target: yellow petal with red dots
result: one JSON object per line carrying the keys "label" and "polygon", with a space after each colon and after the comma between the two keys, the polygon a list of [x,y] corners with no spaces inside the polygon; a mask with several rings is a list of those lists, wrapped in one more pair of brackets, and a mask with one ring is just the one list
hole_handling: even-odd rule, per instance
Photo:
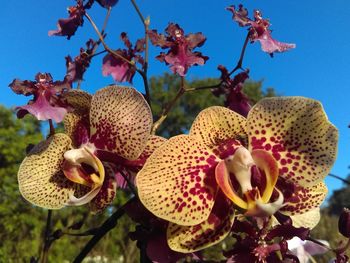
{"label": "yellow petal with red dots", "polygon": [[201,111],[194,121],[190,130],[190,135],[198,137],[205,145],[212,149],[224,142],[228,140],[237,139],[244,141],[246,137],[246,119],[239,114],[226,108],[218,106],[213,106]]}
{"label": "yellow petal with red dots", "polygon": [[183,253],[188,253],[200,250],[218,243],[224,239],[230,232],[235,218],[234,211],[231,201],[227,199],[223,193],[219,191],[212,211],[206,221],[194,226],[181,226],[176,224],[170,223],[167,230],[167,238],[169,247],[173,250]]}
{"label": "yellow petal with red dots", "polygon": [[279,163],[280,175],[286,179],[307,187],[319,183],[329,172],[336,158],[338,135],[337,129],[329,122],[321,104],[314,100],[301,97],[281,97],[277,98],[266,98],[260,101],[252,108],[247,117],[247,128],[250,150],[261,149],[270,152]]}
{"label": "yellow petal with red dots", "polygon": [[304,227],[312,229],[313,228],[317,225],[320,219],[320,209],[319,207],[305,213],[297,215],[291,216],[292,222],[293,222],[293,226],[298,227]]}
{"label": "yellow petal with red dots", "polygon": [[325,183],[321,182],[311,187],[306,187],[306,188],[296,185],[291,194],[290,194],[284,189],[279,188],[284,194],[284,206],[279,210],[283,213],[287,215],[295,215],[302,214],[319,207],[324,200],[327,194],[327,188]]}
{"label": "yellow petal with red dots", "polygon": [[180,135],[171,138],[157,149],[153,153],[148,159],[141,171],[137,174],[136,181],[139,197],[145,207],[158,217],[177,224],[189,226],[198,224],[207,219],[212,209],[217,190],[217,185],[215,181],[215,167],[220,160],[200,141],[198,141],[194,136]]}
{"label": "yellow petal with red dots", "polygon": [[61,168],[64,158],[63,153],[70,149],[71,149],[71,141],[69,137],[64,134],[57,133],[34,147],[23,161],[20,166],[18,173],[19,190],[24,198],[33,204],[44,208],[53,209],[59,209],[65,206],[69,198],[69,196],[75,192],[75,184],[67,179],[62,172]]}
{"label": "yellow petal with red dots", "polygon": [[90,132],[91,136],[90,140],[98,149],[105,150],[115,153],[126,159],[133,160],[139,156],[145,148],[150,134],[152,123],[152,114],[149,106],[141,93],[130,87],[112,86],[108,86],[96,92],[91,101],[90,118],[90,123],[91,127]]}

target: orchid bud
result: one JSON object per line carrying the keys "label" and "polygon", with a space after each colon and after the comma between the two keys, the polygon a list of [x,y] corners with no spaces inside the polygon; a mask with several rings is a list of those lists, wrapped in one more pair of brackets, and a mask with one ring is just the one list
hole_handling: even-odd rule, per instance
{"label": "orchid bud", "polygon": [[348,238],[350,238],[350,209],[346,208],[344,208],[339,218],[338,225],[339,232],[344,236]]}

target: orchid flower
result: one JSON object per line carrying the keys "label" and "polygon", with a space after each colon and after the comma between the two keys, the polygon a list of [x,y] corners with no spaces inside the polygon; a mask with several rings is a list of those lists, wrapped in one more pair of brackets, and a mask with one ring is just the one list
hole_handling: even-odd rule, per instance
{"label": "orchid flower", "polygon": [[328,173],[335,160],[337,145],[337,130],[328,120],[319,102],[301,97],[287,97],[283,98],[266,98],[257,103],[251,110],[246,118],[226,108],[216,106],[203,110],[195,120],[188,135],[179,135],[168,140],[153,153],[137,176],[136,182],[140,199],[144,206],[157,216],[170,222],[167,231],[167,238],[170,249],[185,253],[198,250],[219,242],[230,232],[236,213],[243,213],[247,216],[271,216],[277,211],[292,217],[295,225],[299,224],[308,227],[313,227],[319,220],[319,206],[325,197],[327,190],[323,180]]}
{"label": "orchid flower", "polygon": [[[68,205],[81,205],[89,203],[92,211],[96,212],[100,211],[113,201],[115,195],[117,182],[115,178],[115,174],[128,169],[129,166],[139,167],[145,159],[163,140],[150,136],[152,117],[150,109],[142,95],[133,88],[113,86],[109,86],[98,91],[93,97],[84,91],[73,90],[67,93],[66,100],[75,110],[67,114],[64,121],[66,133],[57,133],[34,147],[23,161],[18,172],[19,189],[23,197],[34,205],[50,209],[59,209]],[[128,164],[128,162],[136,162],[135,166]]]}
{"label": "orchid flower", "polygon": [[[288,249],[295,255],[297,256],[300,262],[301,263],[306,263],[310,262],[310,259],[313,259],[312,255],[316,255],[323,254],[327,252],[328,252],[327,245],[329,248],[329,244],[327,241],[323,240],[318,240],[319,242],[324,244],[326,246],[322,246],[311,241],[306,240],[304,241],[297,237],[295,237],[288,241],[287,240],[288,245]],[[314,260],[311,262],[315,262]]]}
{"label": "orchid flower", "polygon": [[39,120],[47,120],[51,119],[58,123],[62,121],[67,112],[67,106],[62,99],[62,95],[70,89],[71,87],[69,83],[65,81],[53,81],[51,74],[47,73],[38,73],[35,77],[35,81],[30,81],[26,80],[22,81],[16,78],[9,86],[16,94],[21,94],[27,96],[33,95],[33,99],[29,101],[27,105],[17,107],[17,117],[20,118],[24,117],[28,112]]}
{"label": "orchid flower", "polygon": [[229,7],[228,6],[227,10],[231,11],[233,15],[233,20],[237,22],[239,26],[244,27],[249,26],[249,38],[251,42],[259,41],[261,45],[261,49],[265,52],[269,53],[272,56],[274,52],[284,52],[288,50],[296,47],[296,45],[294,44],[280,42],[272,38],[271,33],[272,32],[269,28],[270,24],[269,20],[263,18],[261,12],[258,10],[254,10],[254,20],[248,18],[248,13],[247,9],[242,6],[244,5],[239,5],[238,10],[233,5]]}
{"label": "orchid flower", "polygon": [[194,48],[200,47],[205,43],[206,37],[202,33],[198,32],[199,33],[185,35],[184,31],[178,24],[170,23],[166,29],[165,28],[166,35],[160,34],[155,30],[150,30],[147,32],[151,42],[153,45],[161,47],[163,49],[169,49],[167,53],[162,52],[156,57],[160,62],[164,62],[166,65],[170,65],[170,69],[174,74],[178,74],[179,76],[184,77],[191,66],[200,65],[204,65],[208,59],[208,56],[203,56],[201,52],[193,51]]}

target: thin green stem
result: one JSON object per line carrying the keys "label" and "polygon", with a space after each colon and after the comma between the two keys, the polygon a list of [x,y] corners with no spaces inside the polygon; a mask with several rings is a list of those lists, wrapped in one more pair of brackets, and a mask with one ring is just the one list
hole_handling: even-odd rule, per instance
{"label": "thin green stem", "polygon": [[44,233],[42,250],[40,258],[40,262],[43,263],[47,263],[48,261],[48,255],[49,249],[52,243],[50,237],[51,229],[52,211],[53,210],[48,210],[47,216],[46,225]]}
{"label": "thin green stem", "polygon": [[95,246],[106,234],[116,226],[119,219],[120,218],[125,214],[125,207],[129,204],[137,200],[137,197],[133,196],[135,197],[132,198],[121,207],[112,214],[98,229],[98,230],[88,242],[85,246],[80,252],[78,256],[74,259],[73,263],[77,263],[81,262]]}
{"label": "thin green stem", "polygon": [[89,21],[93,27],[99,38],[99,39],[106,50],[114,56],[121,59],[125,62],[131,65],[132,66],[136,67],[134,61],[131,61],[122,56],[113,50],[105,43],[103,35],[101,33],[92,19],[86,12],[85,15],[85,16]]}
{"label": "thin green stem", "polygon": [[107,12],[104,22],[101,32],[101,35],[104,35],[105,30],[107,26],[108,22],[111,12],[112,8],[110,6],[107,11]]}
{"label": "thin green stem", "polygon": [[161,125],[168,115],[170,111],[174,106],[178,100],[186,91],[184,77],[181,77],[181,85],[175,97],[168,103],[161,116],[157,121],[153,124],[151,134],[155,134],[160,125]]}
{"label": "thin green stem", "polygon": [[338,176],[334,174],[329,173],[328,175],[339,180],[348,185],[350,185],[350,181],[347,180],[342,178],[343,177]]}
{"label": "thin green stem", "polygon": [[131,0],[132,3],[135,9],[138,14],[139,17],[144,25],[146,24],[146,23],[145,19],[140,10],[138,6],[135,1],[136,0]]}

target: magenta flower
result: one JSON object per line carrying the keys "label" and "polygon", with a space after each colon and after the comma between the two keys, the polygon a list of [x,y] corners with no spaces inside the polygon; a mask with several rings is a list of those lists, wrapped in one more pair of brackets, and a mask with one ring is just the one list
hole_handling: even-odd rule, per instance
{"label": "magenta flower", "polygon": [[152,30],[148,32],[149,37],[153,45],[161,47],[163,49],[170,49],[166,54],[162,52],[159,56],[156,57],[159,61],[164,62],[169,65],[172,72],[184,77],[191,66],[198,65],[204,65],[208,57],[203,55],[199,52],[193,52],[193,48],[194,49],[203,45],[206,40],[205,36],[201,33],[192,34],[184,35],[183,29],[177,24],[170,23],[166,29],[165,28],[166,35],[158,34],[156,30]]}
{"label": "magenta flower", "polygon": [[39,120],[47,120],[51,119],[58,123],[62,121],[67,111],[68,104],[67,106],[62,99],[62,94],[69,90],[70,86],[67,82],[57,81],[53,82],[51,75],[48,73],[38,73],[35,77],[35,81],[29,81],[27,80],[23,81],[16,79],[9,85],[12,90],[17,94],[22,94],[26,96],[34,95],[34,98],[26,105],[17,107],[18,110],[17,113],[18,118],[22,118],[29,113],[36,117]]}
{"label": "magenta flower", "polygon": [[67,36],[67,39],[70,39],[75,33],[78,27],[83,25],[84,19],[83,21],[83,17],[85,13],[85,8],[82,0],[77,0],[77,2],[76,6],[72,6],[68,8],[69,17],[64,19],[59,19],[57,25],[58,29],[56,30],[50,30],[48,33],[49,36],[55,35],[56,36]]}
{"label": "magenta flower", "polygon": [[[112,54],[107,54],[103,59],[102,73],[105,76],[111,75],[116,82],[129,82],[131,83],[136,71],[136,67],[119,57],[117,57]],[[118,53],[122,57],[129,61],[137,62],[143,66],[144,62],[143,57],[139,53],[143,52],[145,47],[145,39],[138,39],[134,47],[133,47],[126,33],[121,33],[121,38],[127,48],[128,49],[119,49],[114,52]]]}
{"label": "magenta flower", "polygon": [[271,55],[275,52],[283,52],[296,47],[296,45],[287,43],[280,42],[272,38],[271,34],[271,30],[269,29],[270,25],[269,21],[267,19],[263,19],[260,11],[255,9],[254,14],[254,20],[248,19],[248,13],[247,9],[242,6],[244,5],[239,5],[238,11],[233,5],[229,7],[228,6],[227,10],[231,11],[233,15],[233,20],[237,22],[241,27],[249,26],[249,39],[253,42],[259,41],[261,45],[262,50],[270,54]]}
{"label": "magenta flower", "polygon": [[112,7],[117,4],[119,0],[96,0],[101,6],[108,9],[108,8]]}
{"label": "magenta flower", "polygon": [[91,39],[90,40],[86,42],[86,49],[82,48],[80,48],[80,54],[74,58],[74,61],[69,55],[65,58],[66,60],[66,66],[67,70],[66,72],[65,81],[72,83],[83,79],[83,76],[88,67],[89,67],[91,60],[92,57],[90,56],[95,48],[97,43]]}
{"label": "magenta flower", "polygon": [[240,73],[231,78],[229,73],[225,66],[219,65],[218,68],[221,72],[221,78],[222,83],[219,87],[212,90],[213,94],[216,96],[225,95],[226,99],[225,100],[225,106],[230,109],[238,113],[244,117],[246,117],[251,107],[248,97],[242,92],[244,82],[249,78],[249,70]]}

